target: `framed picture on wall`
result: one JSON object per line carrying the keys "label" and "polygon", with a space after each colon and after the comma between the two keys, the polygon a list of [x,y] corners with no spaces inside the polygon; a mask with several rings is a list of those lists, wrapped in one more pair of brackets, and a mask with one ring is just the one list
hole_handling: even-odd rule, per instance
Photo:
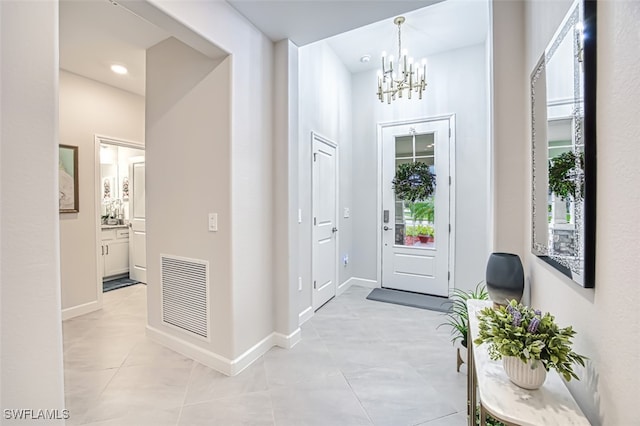
{"label": "framed picture on wall", "polygon": [[78,146],[59,145],[59,209],[60,213],[75,213],[79,212],[78,180]]}

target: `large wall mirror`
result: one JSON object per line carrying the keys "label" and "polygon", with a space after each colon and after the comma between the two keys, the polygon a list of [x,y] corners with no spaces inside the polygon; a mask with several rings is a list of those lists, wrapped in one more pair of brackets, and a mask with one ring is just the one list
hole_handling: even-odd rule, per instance
{"label": "large wall mirror", "polygon": [[590,288],[595,286],[595,235],[596,159],[595,120],[596,68],[596,1],[576,1],[572,5],[535,69],[531,79],[532,128],[532,250],[534,254],[560,271],[582,286]]}

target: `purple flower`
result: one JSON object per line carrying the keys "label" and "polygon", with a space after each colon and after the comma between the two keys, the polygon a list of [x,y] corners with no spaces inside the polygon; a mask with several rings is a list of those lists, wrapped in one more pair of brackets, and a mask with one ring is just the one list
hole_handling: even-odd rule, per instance
{"label": "purple flower", "polygon": [[534,311],[535,315],[540,316],[542,315],[542,312],[539,310],[537,309]]}
{"label": "purple flower", "polygon": [[531,333],[536,333],[540,324],[540,320],[538,317],[534,317],[531,321],[527,329],[528,332]]}
{"label": "purple flower", "polygon": [[516,312],[516,309],[512,306],[509,304],[506,309],[509,314],[514,315],[514,312]]}
{"label": "purple flower", "polygon": [[512,315],[513,316],[512,325],[517,327],[520,326],[520,325],[522,321],[522,316],[520,312],[516,310],[515,309]]}

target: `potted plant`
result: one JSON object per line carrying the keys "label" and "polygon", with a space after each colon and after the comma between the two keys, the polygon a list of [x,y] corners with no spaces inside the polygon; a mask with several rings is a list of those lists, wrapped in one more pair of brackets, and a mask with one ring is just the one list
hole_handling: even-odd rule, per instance
{"label": "potted plant", "polygon": [[571,350],[572,340],[576,333],[571,327],[559,328],[550,312],[545,314],[511,300],[508,305],[495,308],[485,308],[479,314],[479,337],[473,342],[479,345],[483,343],[489,343],[488,353],[493,360],[503,359],[503,364],[510,379],[518,386],[529,389],[535,389],[541,386],[549,369],[554,368],[568,381],[573,378],[579,379],[572,369],[574,363],[584,366],[585,357]]}
{"label": "potted plant", "polygon": [[[467,348],[468,341],[468,313],[466,303],[468,299],[488,300],[489,296],[485,286],[480,281],[476,286],[474,290],[470,291],[466,291],[461,289],[453,289],[449,297],[452,304],[451,309],[445,316],[446,318],[445,322],[441,323],[437,327],[445,326],[450,328],[452,338],[451,339],[452,343],[459,342],[463,348]],[[460,354],[460,348],[457,348],[457,371],[459,372],[461,364],[464,362],[463,358]]]}
{"label": "potted plant", "polygon": [[415,243],[418,239],[418,231],[416,226],[407,226],[405,232],[405,245],[411,246],[415,244]]}
{"label": "potted plant", "polygon": [[421,243],[426,243],[428,242],[428,238],[427,231],[428,233],[427,226],[425,225],[417,225],[416,228],[415,226],[418,239]]}
{"label": "potted plant", "polygon": [[[417,237],[421,243],[426,243],[433,240],[434,231],[432,226],[422,224],[425,220],[428,222],[433,223],[434,217],[434,208],[433,197],[429,197],[424,201],[406,203],[413,225],[411,232]],[[407,235],[409,235],[409,227],[407,227]]]}
{"label": "potted plant", "polygon": [[433,226],[429,225],[426,225],[424,230],[427,242],[433,242],[434,240],[435,231]]}
{"label": "potted plant", "polygon": [[415,228],[415,232],[420,242],[423,243],[434,242],[434,230],[433,226],[429,225],[418,225],[413,228]]}

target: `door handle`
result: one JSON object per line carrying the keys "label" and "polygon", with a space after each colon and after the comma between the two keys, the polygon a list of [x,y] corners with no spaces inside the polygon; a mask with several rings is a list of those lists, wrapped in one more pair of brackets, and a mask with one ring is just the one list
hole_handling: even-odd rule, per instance
{"label": "door handle", "polygon": [[102,256],[106,255],[105,254],[104,249],[104,245],[101,246],[102,252]]}
{"label": "door handle", "polygon": [[392,229],[388,226],[386,224],[383,228],[384,231],[387,231]]}
{"label": "door handle", "polygon": [[332,228],[332,233],[334,233],[338,232],[338,229],[335,227]]}
{"label": "door handle", "polygon": [[109,255],[109,247],[110,246],[106,245],[106,255]]}

